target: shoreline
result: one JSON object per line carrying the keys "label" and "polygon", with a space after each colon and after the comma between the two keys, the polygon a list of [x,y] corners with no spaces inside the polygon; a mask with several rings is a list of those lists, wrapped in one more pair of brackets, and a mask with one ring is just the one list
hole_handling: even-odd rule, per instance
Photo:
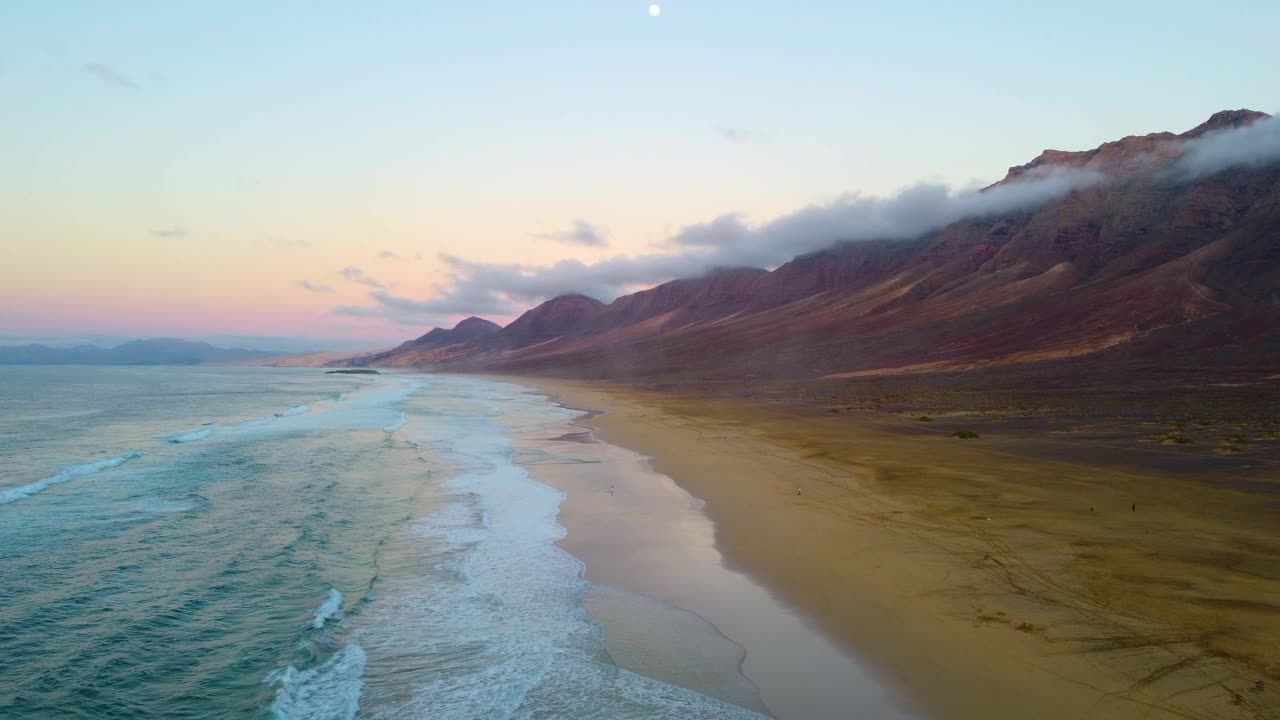
{"label": "shoreline", "polygon": [[[1280,592],[1280,580],[1262,520],[1236,493],[1121,471],[1000,455],[931,438],[890,436],[869,425],[846,425],[833,437],[827,424],[725,401],[689,398],[599,383],[508,377],[570,407],[602,411],[577,421],[593,428],[602,440],[650,457],[653,469],[706,503],[705,512],[714,523],[714,543],[726,566],[753,578],[855,657],[868,659],[932,718],[1041,717],[1278,718],[1274,657],[1261,646],[1280,629],[1280,608],[1247,601]],[[1211,556],[1220,543],[1245,554],[1224,563]],[[1142,497],[1142,513],[1127,510],[1134,493]],[[1175,551],[1154,558],[1147,546]]]}
{"label": "shoreline", "polygon": [[582,563],[591,588],[583,600],[584,609],[604,628],[606,647],[619,667],[679,686],[782,720],[843,720],[856,708],[865,719],[902,720],[919,716],[903,709],[907,700],[889,692],[881,680],[813,624],[748,575],[729,568],[714,542],[714,525],[704,511],[704,504],[651,466],[649,458],[599,438],[591,423],[598,411],[558,403],[582,415],[540,430],[513,435],[518,459],[533,478],[564,493],[557,519],[567,532],[558,544]]}

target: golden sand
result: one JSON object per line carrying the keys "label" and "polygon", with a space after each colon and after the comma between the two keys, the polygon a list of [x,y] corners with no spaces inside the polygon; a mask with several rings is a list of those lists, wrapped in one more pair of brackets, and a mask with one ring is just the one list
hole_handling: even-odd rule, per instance
{"label": "golden sand", "polygon": [[534,478],[566,493],[557,520],[568,531],[559,544],[585,565],[585,577],[591,584],[583,605],[605,631],[605,644],[615,663],[622,668],[784,720],[847,720],[855,708],[858,720],[909,720],[920,717],[905,695],[892,688],[805,618],[748,575],[727,567],[714,539],[715,528],[698,501],[669,478],[653,470],[645,456],[612,444],[592,441],[577,420],[513,434],[517,455]]}
{"label": "golden sand", "polygon": [[715,523],[715,544],[730,564],[759,581],[860,657],[869,657],[936,718],[1280,718],[1280,512],[1248,493],[1131,471],[1040,460],[993,450],[991,444],[898,434],[848,416],[821,418],[739,401],[694,399],[608,385],[520,378],[572,407],[605,410],[590,421],[605,440],[651,456],[653,467],[702,500]]}

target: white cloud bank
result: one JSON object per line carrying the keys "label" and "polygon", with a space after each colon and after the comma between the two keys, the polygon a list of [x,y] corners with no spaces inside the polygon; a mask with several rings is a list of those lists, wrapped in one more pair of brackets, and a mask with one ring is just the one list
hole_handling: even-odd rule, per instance
{"label": "white cloud bank", "polygon": [[[449,283],[428,300],[407,299],[382,291],[369,294],[375,306],[334,308],[340,314],[386,318],[408,325],[445,324],[447,318],[462,315],[511,315],[534,303],[562,294],[580,293],[608,301],[638,285],[653,285],[679,277],[693,276],[716,267],[735,266],[775,267],[805,253],[823,249],[839,241],[916,238],[960,220],[996,216],[1034,209],[1076,191],[1106,182],[1106,175],[1088,170],[1044,165],[1012,181],[977,191],[958,191],[938,183],[919,183],[887,197],[850,193],[828,202],[807,206],[763,223],[752,224],[740,213],[728,213],[706,222],[684,227],[667,241],[667,250],[632,256],[621,255],[587,264],[573,258],[542,266],[475,262],[451,255],[440,256],[449,270]],[[1280,162],[1280,120],[1272,116],[1243,127],[1212,133],[1190,142],[1172,168],[1180,180],[1187,181],[1233,167],[1258,167]]]}

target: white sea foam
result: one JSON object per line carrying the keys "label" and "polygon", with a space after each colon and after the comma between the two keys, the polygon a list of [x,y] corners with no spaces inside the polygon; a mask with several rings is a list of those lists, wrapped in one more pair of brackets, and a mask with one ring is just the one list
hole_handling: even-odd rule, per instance
{"label": "white sea foam", "polygon": [[211,426],[202,426],[200,427],[178,432],[166,436],[166,441],[173,444],[182,444],[196,441],[204,439],[210,436],[215,429]]}
{"label": "white sea foam", "polygon": [[305,403],[297,405],[275,414],[275,417],[290,417],[302,414],[308,412],[310,408]]}
{"label": "white sea foam", "polygon": [[365,652],[358,645],[349,644],[321,665],[301,671],[291,666],[271,672],[264,680],[278,687],[271,709],[273,716],[281,720],[350,720],[356,716],[363,687],[363,675],[367,659]]}
{"label": "white sea foam", "polygon": [[425,553],[429,577],[385,587],[348,631],[374,657],[437,658],[434,672],[424,675],[407,698],[393,689],[385,694],[375,680],[366,691],[365,714],[372,718],[459,720],[481,717],[506,718],[761,718],[750,711],[619,669],[608,660],[601,630],[584,611],[580,601],[587,588],[581,563],[555,544],[565,532],[556,519],[563,494],[533,479],[512,460],[510,443],[503,428],[490,419],[513,412],[531,420],[559,418],[562,411],[509,385],[452,378],[426,394],[431,412],[414,416],[410,437],[461,470],[443,485],[454,501],[411,527],[410,532]]}
{"label": "white sea foam", "polygon": [[333,617],[341,610],[343,597],[341,592],[335,588],[331,588],[324,602],[320,605],[315,614],[312,623],[312,627],[316,629],[322,628],[329,619]]}
{"label": "white sea foam", "polygon": [[130,460],[143,456],[143,451],[137,450],[125,454],[104,460],[71,467],[66,469],[55,475],[32,483],[0,492],[0,504],[9,503],[29,497],[44,490],[53,485],[63,483],[76,478],[94,474],[106,469],[116,467]]}
{"label": "white sea foam", "polygon": [[394,422],[383,428],[388,433],[394,433],[400,430],[404,425],[407,419],[406,414],[401,411],[399,418]]}

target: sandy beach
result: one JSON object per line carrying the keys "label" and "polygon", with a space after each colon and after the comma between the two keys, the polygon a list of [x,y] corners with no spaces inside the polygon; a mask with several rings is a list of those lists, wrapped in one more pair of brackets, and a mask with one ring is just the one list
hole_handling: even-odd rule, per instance
{"label": "sandy beach", "polygon": [[[1276,537],[1275,507],[1246,492],[1131,470],[1028,458],[994,444],[965,443],[937,435],[906,435],[848,417],[803,417],[785,409],[733,400],[697,399],[603,384],[519,378],[570,407],[603,411],[576,422],[636,456],[613,459],[614,494],[574,477],[567,464],[534,474],[568,493],[561,513],[565,548],[584,562],[591,582],[658,599],[706,618],[746,650],[743,671],[758,688],[764,707],[781,717],[810,717],[799,704],[814,692],[794,684],[813,673],[795,670],[796,659],[761,666],[751,644],[810,657],[828,639],[836,649],[836,676],[859,678],[861,692],[883,704],[847,717],[890,717],[901,712],[935,718],[1280,718],[1280,540]],[[760,605],[736,628],[731,615],[751,603],[753,585],[791,612],[796,625],[750,636]],[[602,616],[622,606],[594,596],[587,607],[610,630]],[[725,577],[703,578],[683,571],[723,566]]]}
{"label": "sandy beach", "polygon": [[647,457],[622,447],[598,441],[580,420],[514,435],[516,458],[536,479],[566,493],[557,519],[568,531],[560,545],[585,564],[585,576],[593,585],[583,604],[604,629],[607,649],[620,667],[784,720],[836,720],[849,717],[852,707],[867,720],[906,720],[917,717],[904,693],[890,691],[885,682],[808,620],[748,575],[727,566],[715,543],[714,526],[704,511],[704,504],[651,467]]}

